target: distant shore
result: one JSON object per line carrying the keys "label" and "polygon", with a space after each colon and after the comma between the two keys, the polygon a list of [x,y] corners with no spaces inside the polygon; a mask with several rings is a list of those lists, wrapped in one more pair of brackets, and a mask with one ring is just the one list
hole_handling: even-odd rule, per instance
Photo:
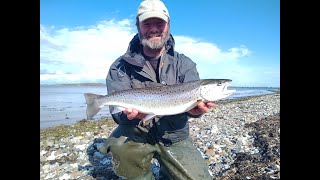
{"label": "distant shore", "polygon": [[105,84],[101,83],[69,83],[67,84],[42,84],[39,86],[98,86],[98,87],[102,86],[106,86]]}

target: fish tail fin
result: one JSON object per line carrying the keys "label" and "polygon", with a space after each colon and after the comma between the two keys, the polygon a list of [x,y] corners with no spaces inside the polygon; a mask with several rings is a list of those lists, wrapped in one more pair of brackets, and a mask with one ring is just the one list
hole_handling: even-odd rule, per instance
{"label": "fish tail fin", "polygon": [[100,105],[97,101],[100,97],[104,97],[101,95],[99,95],[91,93],[86,93],[84,94],[87,106],[86,111],[87,119],[89,120],[93,118],[100,110],[101,109]]}

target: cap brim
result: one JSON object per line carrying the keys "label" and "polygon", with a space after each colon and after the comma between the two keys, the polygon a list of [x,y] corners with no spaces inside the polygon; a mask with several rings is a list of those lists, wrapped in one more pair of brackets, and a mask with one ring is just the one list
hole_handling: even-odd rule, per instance
{"label": "cap brim", "polygon": [[167,22],[168,22],[168,17],[162,13],[161,12],[151,11],[150,12],[146,12],[140,15],[139,17],[139,21],[141,22],[147,19],[152,18],[159,18]]}

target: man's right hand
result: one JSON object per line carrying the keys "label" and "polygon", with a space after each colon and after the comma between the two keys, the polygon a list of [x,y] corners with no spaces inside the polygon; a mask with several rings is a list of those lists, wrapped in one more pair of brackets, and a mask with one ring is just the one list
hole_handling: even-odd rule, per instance
{"label": "man's right hand", "polygon": [[136,118],[140,119],[144,119],[142,118],[146,117],[147,114],[141,113],[138,112],[138,110],[129,108],[126,109],[122,112],[126,114],[128,119],[131,120]]}

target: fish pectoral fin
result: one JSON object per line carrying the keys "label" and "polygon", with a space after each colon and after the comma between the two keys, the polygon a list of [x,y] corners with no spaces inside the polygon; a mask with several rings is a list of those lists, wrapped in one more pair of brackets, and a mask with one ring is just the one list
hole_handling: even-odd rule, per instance
{"label": "fish pectoral fin", "polygon": [[111,106],[109,107],[110,111],[111,114],[115,114],[121,112],[126,109],[126,108],[119,106]]}

